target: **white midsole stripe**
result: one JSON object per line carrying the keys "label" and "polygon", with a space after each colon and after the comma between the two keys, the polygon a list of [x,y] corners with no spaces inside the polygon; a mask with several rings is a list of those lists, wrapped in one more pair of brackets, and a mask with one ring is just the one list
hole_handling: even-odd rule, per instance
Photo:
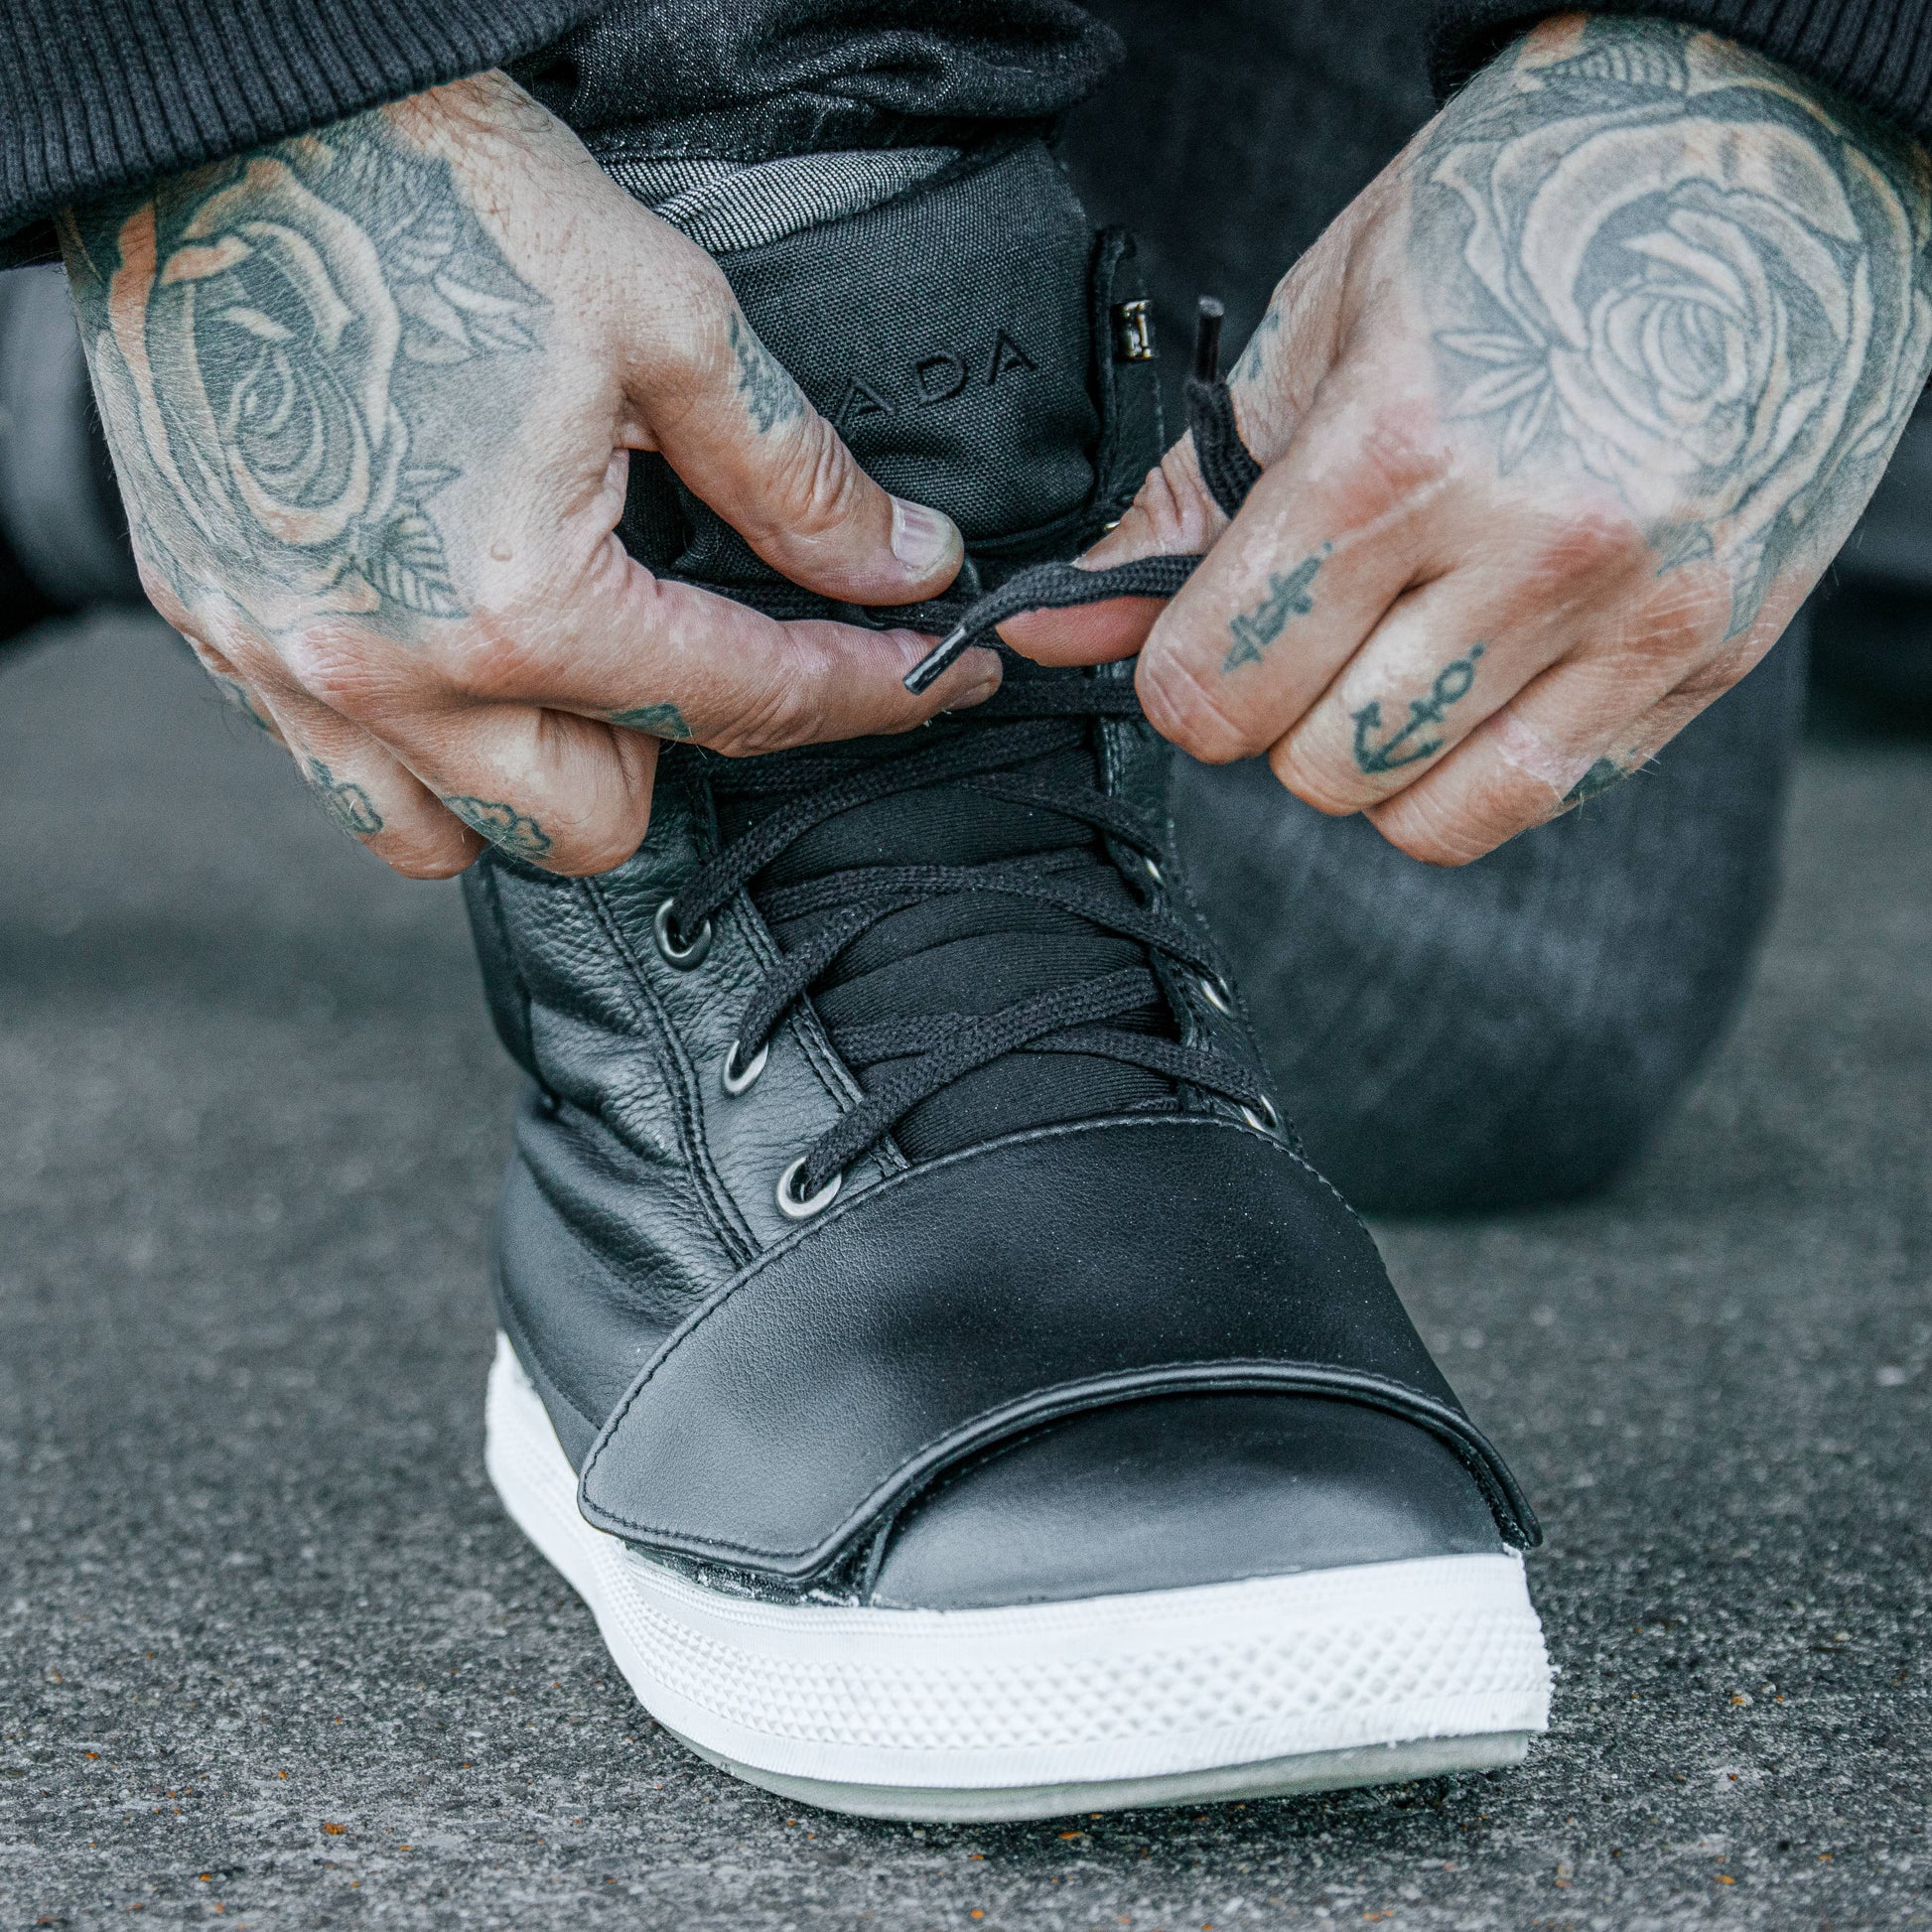
{"label": "white midsole stripe", "polygon": [[1540,1629],[1515,1553],[1424,1559],[1068,1602],[955,1611],[757,1602],[708,1589],[641,1557],[581,1518],[574,1475],[536,1392],[500,1336],[488,1396],[488,1470],[511,1515],[589,1603],[613,1655],[642,1703],[665,1725],[722,1757],[777,1774],[867,1785],[1002,1787],[1137,1778],[1407,1740],[1545,1729],[1550,1678]]}

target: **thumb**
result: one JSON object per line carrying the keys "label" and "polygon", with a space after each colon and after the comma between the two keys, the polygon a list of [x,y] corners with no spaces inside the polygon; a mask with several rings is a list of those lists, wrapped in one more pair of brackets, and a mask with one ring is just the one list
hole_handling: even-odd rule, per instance
{"label": "thumb", "polygon": [[[1190,433],[1170,449],[1159,466],[1150,472],[1128,512],[1078,562],[1082,569],[1101,569],[1155,555],[1200,555],[1210,547],[1229,523],[1202,482]],[[1121,658],[1138,651],[1166,605],[1162,598],[1130,597],[1064,610],[1028,612],[999,625],[1000,636],[1022,655],[1048,665],[1088,664]]]}
{"label": "thumb", "polygon": [[831,424],[821,417],[756,334],[719,271],[706,260],[711,274],[678,320],[675,366],[652,353],[631,386],[654,444],[689,488],[743,535],[758,555],[792,581],[823,595],[865,605],[908,604],[938,595],[955,578],[965,553],[962,538],[950,519],[935,509],[893,496],[866,474]]}

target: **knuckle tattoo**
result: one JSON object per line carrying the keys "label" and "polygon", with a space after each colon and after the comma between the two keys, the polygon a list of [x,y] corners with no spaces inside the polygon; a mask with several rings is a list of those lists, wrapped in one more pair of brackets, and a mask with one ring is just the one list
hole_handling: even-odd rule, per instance
{"label": "knuckle tattoo", "polygon": [[1228,379],[1231,387],[1251,387],[1260,383],[1268,371],[1269,361],[1283,325],[1283,312],[1278,292],[1248,341],[1230,372]]}
{"label": "knuckle tattoo", "polygon": [[1380,776],[1428,759],[1443,750],[1446,740],[1442,734],[1449,710],[1469,693],[1475,681],[1477,661],[1483,656],[1487,645],[1477,641],[1459,656],[1449,661],[1438,672],[1425,696],[1407,699],[1408,715],[1400,724],[1385,725],[1380,700],[1373,700],[1351,713],[1353,759],[1358,770],[1365,775]]}
{"label": "knuckle tattoo", "polygon": [[605,723],[664,740],[683,742],[692,740],[695,733],[677,704],[666,701],[660,701],[622,710],[607,711],[604,715]]}
{"label": "knuckle tattoo", "polygon": [[1623,764],[1607,756],[1595,759],[1587,770],[1565,794],[1561,802],[1562,808],[1567,810],[1598,796],[1629,778],[1640,766],[1641,760]]}
{"label": "knuckle tattoo", "polygon": [[365,841],[382,833],[386,822],[365,788],[359,784],[337,776],[326,761],[312,755],[304,760],[305,774],[312,790],[336,825],[348,835]]}
{"label": "knuckle tattoo", "polygon": [[554,840],[534,816],[519,810],[510,803],[470,794],[439,794],[441,802],[449,811],[499,850],[519,859],[540,860],[552,851]]}
{"label": "knuckle tattoo", "polygon": [[205,663],[204,667],[232,710],[245,719],[265,736],[279,740],[281,735],[269,714],[256,694],[240,679]]}
{"label": "knuckle tattoo", "polygon": [[1223,676],[1236,671],[1245,665],[1262,663],[1269,648],[1276,642],[1293,620],[1312,614],[1315,608],[1312,586],[1333,545],[1325,542],[1319,551],[1281,573],[1270,573],[1266,590],[1254,604],[1228,621],[1229,643],[1221,664]]}

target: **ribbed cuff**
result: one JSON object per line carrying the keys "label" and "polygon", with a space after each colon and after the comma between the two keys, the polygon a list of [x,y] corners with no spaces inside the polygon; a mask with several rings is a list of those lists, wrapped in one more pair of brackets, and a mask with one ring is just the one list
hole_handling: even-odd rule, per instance
{"label": "ribbed cuff", "polygon": [[0,7],[0,248],[14,261],[46,252],[46,233],[23,233],[54,210],[263,144],[492,67],[541,47],[608,4],[608,0],[4,0]]}
{"label": "ribbed cuff", "polygon": [[[1584,0],[1586,12],[1656,17],[1706,28],[1775,60],[1808,78],[1882,115],[1921,140],[1932,144],[1932,0]],[[1559,4],[1529,5],[1524,0],[1436,0],[1430,45],[1431,73],[1440,97],[1448,97],[1514,38],[1541,20],[1568,9]]]}

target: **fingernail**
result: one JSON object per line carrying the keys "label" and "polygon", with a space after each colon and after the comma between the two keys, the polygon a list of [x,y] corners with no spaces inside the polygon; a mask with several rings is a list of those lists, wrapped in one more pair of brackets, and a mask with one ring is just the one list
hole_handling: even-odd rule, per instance
{"label": "fingernail", "polygon": [[963,555],[963,540],[951,520],[929,507],[894,497],[891,546],[898,562],[923,575],[946,561],[956,563]]}
{"label": "fingernail", "polygon": [[[994,695],[1000,688],[1003,681],[1002,670],[996,659],[993,664],[976,675],[959,694],[948,700],[945,709],[948,713],[967,709],[982,703]],[[972,657],[984,657],[989,653],[974,651]]]}
{"label": "fingernail", "polygon": [[977,682],[962,694],[950,701],[945,710],[950,713],[974,707],[992,697],[1000,687],[1001,680],[997,676]]}

